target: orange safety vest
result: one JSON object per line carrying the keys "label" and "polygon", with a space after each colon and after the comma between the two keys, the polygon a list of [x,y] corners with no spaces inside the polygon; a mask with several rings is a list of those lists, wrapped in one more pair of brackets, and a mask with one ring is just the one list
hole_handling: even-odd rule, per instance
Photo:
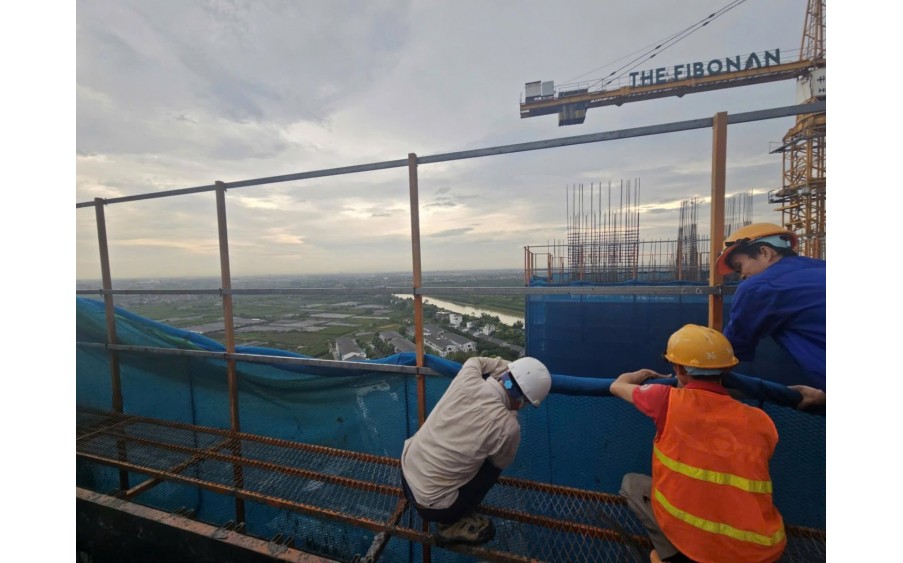
{"label": "orange safety vest", "polygon": [[698,389],[672,389],[669,394],[669,404],[664,427],[654,444],[652,466],[653,511],[657,522],[669,541],[687,557],[700,562],[771,562],[777,560],[787,545],[782,517],[773,504],[769,462],[778,440],[777,431],[772,420],[762,410],[740,403],[729,396]]}

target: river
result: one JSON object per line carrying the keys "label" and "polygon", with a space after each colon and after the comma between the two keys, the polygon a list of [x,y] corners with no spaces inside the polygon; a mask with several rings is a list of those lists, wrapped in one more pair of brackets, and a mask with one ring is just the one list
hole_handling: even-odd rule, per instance
{"label": "river", "polygon": [[[495,311],[477,308],[467,305],[463,305],[431,297],[423,297],[424,303],[428,303],[448,311],[478,317],[485,313],[492,316],[498,317],[502,323],[512,326],[518,321],[524,324],[525,320],[523,317],[519,317]],[[410,295],[398,294],[394,294],[397,298],[413,299]]]}

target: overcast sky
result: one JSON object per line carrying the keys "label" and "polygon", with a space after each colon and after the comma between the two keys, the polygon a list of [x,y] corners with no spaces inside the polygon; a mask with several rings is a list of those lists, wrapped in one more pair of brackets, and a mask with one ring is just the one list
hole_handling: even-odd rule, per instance
{"label": "overcast sky", "polygon": [[[591,109],[584,124],[559,128],[556,115],[521,119],[518,112],[526,81],[592,81],[623,70],[643,53],[733,3],[728,0],[602,2],[598,1],[289,1],[83,0],[76,3],[76,202],[391,160],[564,137],[796,104],[796,84],[788,81]],[[641,239],[676,238],[680,202],[697,196],[704,203],[710,191],[711,130],[688,132],[419,166],[422,269],[522,268],[523,248],[563,240],[567,235],[568,188],[613,185],[617,212],[621,181],[639,185]],[[232,275],[411,270],[412,261],[407,169],[395,169],[229,190],[227,198]],[[111,205],[105,208],[113,278],[220,275],[214,193],[210,193]],[[806,0],[746,0],[634,69],[641,70],[780,49],[783,62],[799,57]],[[729,128],[727,193],[755,192],[754,221],[780,221],[764,194],[781,186],[782,157],[768,153],[794,122],[788,117]],[[100,278],[98,245],[93,208],[76,210],[78,279]],[[708,229],[708,205],[699,207],[700,228]]]}

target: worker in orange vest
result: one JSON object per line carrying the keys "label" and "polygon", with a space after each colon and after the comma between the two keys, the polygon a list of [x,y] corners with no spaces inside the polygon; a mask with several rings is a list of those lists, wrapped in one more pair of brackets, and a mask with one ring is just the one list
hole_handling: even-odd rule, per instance
{"label": "worker in orange vest", "polygon": [[647,528],[654,547],[651,557],[663,561],[731,562],[771,562],[777,560],[785,549],[786,539],[782,517],[773,503],[769,463],[779,438],[774,423],[764,411],[735,400],[721,384],[722,375],[738,363],[728,340],[719,331],[689,323],[670,336],[665,357],[672,365],[678,381],[677,388],[666,385],[645,383],[650,379],[671,377],[648,369],[621,374],[610,386],[611,393],[633,404],[656,423],[652,462],[652,477],[632,472],[623,477],[621,492],[631,509]]}

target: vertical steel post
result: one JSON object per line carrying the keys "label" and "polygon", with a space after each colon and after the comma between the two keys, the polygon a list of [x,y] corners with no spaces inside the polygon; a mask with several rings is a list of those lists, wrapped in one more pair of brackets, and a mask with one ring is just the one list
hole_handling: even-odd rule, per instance
{"label": "vertical steel post", "polygon": [[[108,243],[105,221],[104,202],[103,198],[95,198],[95,207],[102,278],[102,286],[104,294],[105,314],[108,346],[117,344],[115,313],[113,295],[109,293],[112,289],[111,273],[109,256]],[[112,407],[114,412],[122,413],[123,405],[122,401],[120,368],[118,351],[109,351],[110,359],[112,398]]]}
{"label": "vertical steel post", "polygon": [[[94,198],[97,227],[104,299],[107,336],[107,345],[115,345],[117,341],[115,312],[113,296],[110,292],[112,288],[112,280],[105,220],[104,203],[103,198]],[[109,350],[111,378],[111,386],[112,408],[115,413],[123,413],[123,407],[119,355],[117,351]],[[120,492],[129,490],[128,472],[124,470],[119,470]],[[126,452],[124,442],[118,442],[118,453],[121,460],[126,461]]]}
{"label": "vertical steel post", "polygon": [[[715,263],[723,246],[724,236],[726,169],[727,112],[718,112],[713,118],[712,178],[711,182],[710,257],[709,284],[713,287],[722,284],[724,277],[715,270]],[[721,331],[723,326],[723,295],[710,294],[708,302],[708,323],[711,328]]]}
{"label": "vertical steel post", "polygon": [[[415,292],[422,287],[422,277],[419,214],[419,193],[417,167],[417,157],[415,153],[408,153],[408,160],[410,209],[411,217],[412,271],[414,312],[415,322],[416,362],[419,371],[424,365],[423,310],[422,295]],[[417,393],[418,427],[424,424],[426,417],[425,376],[418,372],[417,377]],[[431,547],[427,544],[422,544],[422,563],[431,563]],[[423,531],[429,532],[429,521],[424,519],[422,523]]]}
{"label": "vertical steel post", "polygon": [[[221,281],[226,353],[230,355],[235,353],[235,341],[233,307],[231,291],[231,276],[229,256],[227,223],[226,216],[225,194],[226,188],[224,182],[216,181],[216,198],[221,274]],[[237,371],[235,360],[231,357],[226,360],[228,385],[231,430],[236,433],[240,432]],[[243,499],[235,498],[236,521],[242,524],[245,520]],[[233,470],[235,485],[239,488],[243,488],[242,465],[234,465]],[[237,441],[231,446],[237,457],[241,457],[240,445]]]}
{"label": "vertical steel post", "polygon": [[[408,158],[409,183],[411,222],[411,233],[413,268],[413,289],[415,293],[413,296],[414,306],[416,349],[416,364],[418,368],[423,367],[424,363],[423,318],[422,296],[415,292],[422,287],[419,212],[419,200],[417,166],[417,157],[415,153],[409,153]],[[417,378],[418,390],[418,417],[419,425],[423,424],[426,418],[425,409],[425,385],[424,376],[418,372]]]}

